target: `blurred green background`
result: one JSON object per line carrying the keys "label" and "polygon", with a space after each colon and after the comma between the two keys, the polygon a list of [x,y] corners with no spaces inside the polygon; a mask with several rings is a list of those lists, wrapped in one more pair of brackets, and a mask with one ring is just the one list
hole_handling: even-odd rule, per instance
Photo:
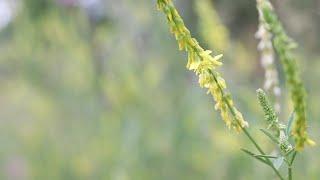
{"label": "blurred green background", "polygon": [[[0,0],[0,179],[8,180],[81,179],[139,180],[144,179],[192,180],[199,179],[235,180],[266,179],[276,179],[270,169],[242,153],[239,148],[244,147],[254,150],[248,140],[241,134],[228,130],[215,110],[212,98],[199,87],[195,75],[186,70],[186,54],[178,51],[175,40],[169,32],[164,15],[156,10],[156,0]],[[264,126],[263,115],[255,98],[255,90],[263,85],[264,72],[259,63],[259,54],[256,49],[258,41],[254,37],[258,24],[258,17],[254,0],[213,0],[213,6],[202,9],[195,4],[198,0],[176,0],[175,2],[188,27],[203,46],[224,54],[224,65],[220,70],[227,82],[237,105],[251,125],[251,131],[269,152],[272,151],[270,142],[257,130]],[[309,129],[312,138],[320,143],[319,121],[320,115],[320,38],[320,0],[273,0],[275,8],[290,35],[300,44],[297,53],[303,77],[308,93],[308,107]],[[294,169],[295,179],[320,179],[320,150],[317,146],[313,148],[308,148],[298,156]],[[282,120],[286,119],[292,108],[287,94],[283,76],[281,76],[282,98]],[[204,28],[209,21],[221,28]],[[204,17],[207,11],[212,13]]]}

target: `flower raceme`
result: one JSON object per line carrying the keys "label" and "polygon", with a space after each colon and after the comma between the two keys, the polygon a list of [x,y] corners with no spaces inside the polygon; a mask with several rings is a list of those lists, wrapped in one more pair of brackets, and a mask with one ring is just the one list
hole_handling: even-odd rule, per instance
{"label": "flower raceme", "polygon": [[184,24],[183,20],[179,14],[171,0],[157,0],[157,8],[162,11],[163,11],[167,18],[171,33],[173,33],[178,43],[180,50],[185,50],[188,54],[188,58],[187,69],[192,70],[199,76],[199,81],[200,87],[208,89],[208,93],[210,93],[213,97],[216,102],[215,109],[220,111],[221,116],[224,121],[229,128],[233,128],[238,131],[248,126],[248,123],[244,119],[241,113],[237,109],[234,104],[230,95],[225,92],[226,86],[225,80],[221,76],[217,71],[216,73],[216,68],[223,64],[219,61],[222,57],[222,55],[212,56],[210,50],[204,50],[199,44],[195,38],[192,38],[191,34]]}

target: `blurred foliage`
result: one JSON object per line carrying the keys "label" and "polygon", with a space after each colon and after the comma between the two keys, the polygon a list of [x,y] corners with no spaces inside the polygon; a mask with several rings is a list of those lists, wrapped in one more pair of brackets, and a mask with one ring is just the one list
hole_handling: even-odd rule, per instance
{"label": "blurred foliage", "polygon": [[[0,179],[189,179],[272,179],[272,172],[248,158],[238,150],[250,143],[241,135],[227,130],[214,109],[211,98],[200,89],[193,74],[185,70],[184,56],[178,52],[175,41],[168,34],[167,26],[161,14],[155,9],[155,1],[105,0],[95,5],[85,6],[76,5],[69,0],[46,1],[26,0],[19,6],[17,15],[9,25],[0,32],[0,165]],[[213,2],[217,11],[217,17],[229,30],[230,38],[219,42],[230,46],[222,52],[226,58],[222,70],[237,104],[253,128],[263,123],[263,115],[257,104],[255,90],[263,84],[263,72],[259,65],[254,34],[257,28],[257,14],[253,1],[241,0],[218,0]],[[298,54],[303,70],[303,76],[309,94],[307,110],[310,121],[309,131],[314,140],[319,139],[320,95],[319,77],[319,44],[316,40],[320,25],[315,21],[320,3],[293,0],[276,3],[275,7],[289,32],[302,45]],[[311,155],[320,153],[319,147],[315,147],[298,156],[295,170],[297,178],[317,179],[320,175],[318,169],[319,157]],[[190,28],[201,32],[193,1],[180,1],[176,2]],[[296,19],[287,18],[305,19],[306,26],[297,27]],[[266,141],[258,131],[253,131],[257,138]],[[288,95],[283,94],[282,104],[287,104]],[[287,109],[280,118],[292,111]],[[203,43],[207,39],[201,35]]]}

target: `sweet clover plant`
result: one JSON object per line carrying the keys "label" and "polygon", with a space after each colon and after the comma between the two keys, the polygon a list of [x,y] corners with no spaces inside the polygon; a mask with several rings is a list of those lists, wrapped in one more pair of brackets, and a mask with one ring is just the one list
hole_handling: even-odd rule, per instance
{"label": "sweet clover plant", "polygon": [[[292,39],[288,37],[271,4],[268,0],[257,0],[257,7],[259,14],[259,29],[255,36],[260,40],[258,49],[261,53],[261,63],[265,70],[265,78],[264,89],[274,95],[276,100],[275,106],[271,104],[265,92],[261,89],[257,90],[257,98],[265,116],[266,128],[260,129],[262,133],[268,137],[274,144],[274,151],[269,154],[264,151],[261,146],[249,132],[249,124],[235,105],[230,94],[227,90],[227,86],[225,81],[218,71],[218,69],[222,64],[221,60],[222,55],[212,55],[212,51],[202,48],[185,25],[182,18],[171,0],[157,0],[157,8],[165,14],[171,32],[177,41],[180,50],[186,51],[188,56],[187,69],[194,71],[198,78],[200,87],[206,88],[216,102],[215,109],[219,111],[227,127],[234,129],[238,132],[243,132],[246,136],[253,144],[258,152],[253,152],[246,149],[241,150],[248,155],[265,164],[272,169],[277,177],[282,180],[287,179],[291,180],[293,175],[292,168],[297,153],[303,151],[305,144],[316,145],[307,135],[306,107],[305,99],[306,93],[302,81],[300,77],[297,63],[292,51],[296,46]],[[279,96],[281,91],[279,85],[278,74],[275,63],[275,52],[279,59],[284,70],[286,81],[289,87],[294,110],[286,122],[279,119],[278,115],[280,108]],[[206,7],[209,3],[203,0],[199,0],[196,5],[201,9],[210,13]],[[287,166],[288,171],[286,177],[278,170],[283,164]],[[205,24],[200,24],[200,27],[205,28]],[[202,19],[205,15],[200,12]],[[215,26],[212,22],[209,26]],[[202,33],[207,33],[204,29]],[[221,34],[225,38],[226,34]],[[217,22],[216,18],[213,22]],[[212,39],[220,39],[215,37]]]}

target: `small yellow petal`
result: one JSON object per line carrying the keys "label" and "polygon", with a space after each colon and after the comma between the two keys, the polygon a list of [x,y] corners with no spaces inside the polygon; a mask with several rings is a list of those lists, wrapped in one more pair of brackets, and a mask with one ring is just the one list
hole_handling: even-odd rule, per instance
{"label": "small yellow petal", "polygon": [[309,139],[307,139],[307,144],[311,146],[315,146],[316,144],[313,140]]}

